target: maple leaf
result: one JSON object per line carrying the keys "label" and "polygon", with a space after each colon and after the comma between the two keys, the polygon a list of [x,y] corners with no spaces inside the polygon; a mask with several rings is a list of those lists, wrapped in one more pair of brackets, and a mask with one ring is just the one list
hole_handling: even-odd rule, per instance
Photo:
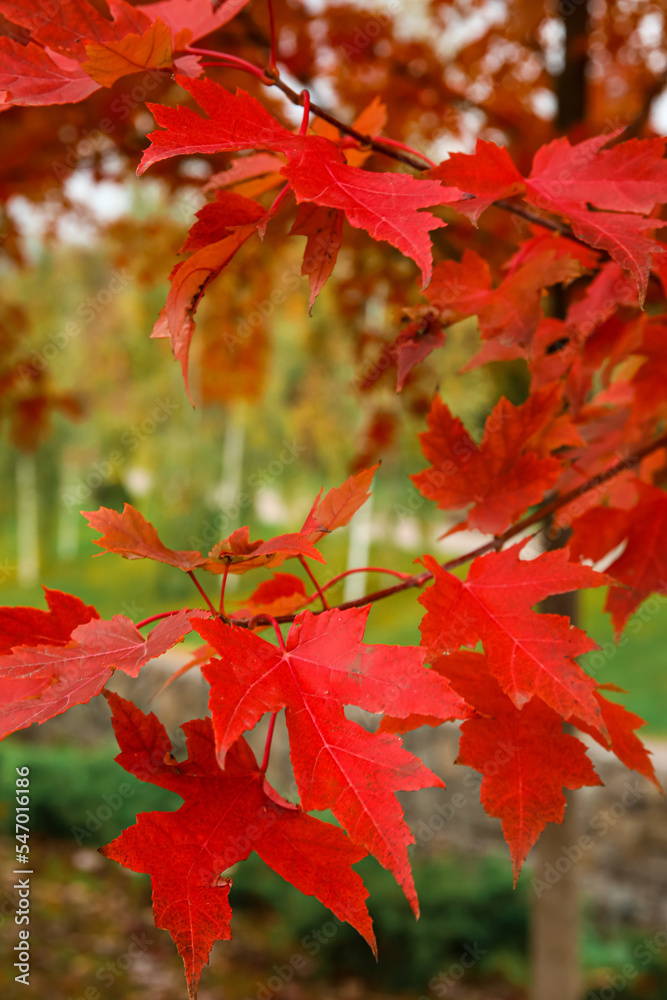
{"label": "maple leaf", "polygon": [[233,618],[248,618],[262,613],[277,616],[291,613],[308,602],[308,598],[303,580],[295,575],[286,573],[275,573],[270,580],[265,581],[256,588],[250,596],[241,602],[242,606],[232,613]]}
{"label": "maple leaf", "polygon": [[30,30],[32,38],[39,43],[59,50],[78,62],[84,62],[86,55],[82,40],[101,45],[114,42],[133,32],[143,32],[150,24],[150,18],[123,0],[110,0],[109,6],[112,12],[113,20],[106,18],[87,0],[70,0],[66,3],[55,4],[47,10],[40,0],[20,0],[20,4],[13,0],[0,0],[0,12],[12,22]]}
{"label": "maple leaf", "polygon": [[202,567],[210,572],[217,573],[228,572],[242,574],[259,567],[274,567],[282,564],[286,558],[294,556],[306,556],[324,564],[325,560],[318,550],[314,548],[310,535],[303,532],[285,534],[266,541],[260,539],[253,542],[249,541],[249,528],[245,526],[234,531],[228,538],[216,543]]}
{"label": "maple leaf", "polygon": [[379,463],[352,475],[339,487],[331,488],[321,500],[322,488],[315,500],[301,530],[305,534],[314,542],[318,541],[326,534],[340,527],[347,525],[356,512],[370,497],[370,486]]}
{"label": "maple leaf", "polygon": [[524,179],[515,166],[506,148],[478,138],[474,154],[451,153],[448,159],[426,172],[426,176],[437,179],[474,197],[453,202],[450,207],[467,216],[476,224],[482,212],[497,200],[510,197],[525,190]]}
{"label": "maple leaf", "polygon": [[307,237],[301,271],[302,275],[308,275],[310,288],[309,313],[317,296],[332,273],[342,241],[342,230],[343,216],[339,210],[302,202],[298,209],[295,221],[290,231],[290,235],[302,235]]}
{"label": "maple leaf", "polygon": [[424,556],[424,565],[433,575],[435,583],[418,598],[427,611],[421,624],[422,642],[429,658],[458,650],[461,645],[474,647],[481,640],[487,655],[489,671],[518,709],[537,695],[565,719],[575,714],[603,734],[605,726],[595,694],[596,684],[573,659],[598,647],[592,639],[562,616],[536,613],[530,609],[548,595],[609,584],[609,577],[568,561],[569,552],[566,548],[545,553],[532,560],[520,560],[524,542],[497,553],[474,559],[465,582],[441,568],[430,555]]}
{"label": "maple leaf", "polygon": [[581,741],[562,731],[562,718],[538,698],[534,698],[520,710],[507,698],[502,708],[500,697],[493,718],[480,717],[462,722],[457,763],[469,765],[482,773],[481,800],[486,812],[501,819],[504,836],[509,845],[515,885],[526,856],[548,822],[562,823],[566,802],[562,789],[603,784],[586,755],[586,748]]}
{"label": "maple leaf", "polygon": [[[663,158],[665,139],[634,139],[605,150],[600,148],[619,134],[620,130],[609,135],[594,137],[572,147],[567,138],[560,138],[537,150],[530,175],[526,180],[527,198],[540,207],[562,214],[571,222],[574,234],[594,247],[606,250],[619,265],[631,273],[637,286],[640,305],[644,302],[649,272],[653,264],[653,254],[665,252],[660,244],[643,236],[641,231],[667,225],[663,220],[642,218],[657,205],[667,201],[667,166]],[[589,211],[589,204],[601,211]]]}
{"label": "maple leaf", "polygon": [[187,261],[177,263],[170,275],[171,286],[164,309],[152,333],[153,337],[169,336],[175,358],[180,362],[186,389],[189,395],[188,378],[189,349],[194,328],[193,317],[206,288],[220,273],[246,241],[259,230],[268,218],[268,213],[256,202],[233,192],[220,191],[215,203],[203,207],[197,214],[198,218],[180,252],[194,251]]}
{"label": "maple leaf", "polygon": [[211,33],[230,21],[247,4],[249,0],[224,0],[215,11],[210,0],[157,0],[157,2],[138,6],[137,9],[152,20],[159,19],[169,26],[175,39],[186,33],[188,42],[195,41]]}
{"label": "maple leaf", "polygon": [[285,161],[281,157],[267,153],[257,153],[235,159],[229,167],[212,175],[201,190],[207,192],[238,183],[245,180],[268,174],[275,174],[281,169]]}
{"label": "maple leaf", "polygon": [[231,938],[229,893],[233,881],[221,873],[255,851],[267,864],[306,895],[314,895],[340,919],[353,925],[376,952],[371,922],[365,903],[367,893],[360,876],[349,867],[361,859],[366,852],[353,844],[339,828],[309,816],[283,799],[267,782],[245,740],[241,738],[228,751],[224,773],[217,764],[211,719],[189,721],[182,728],[187,738],[188,759],[179,763],[170,755],[171,745],[166,730],[153,714],[146,716],[129,701],[107,692],[120,751],[116,762],[140,779],[173,791],[185,800],[177,812],[140,813],[135,824],[99,851],[125,867],[151,875],[155,924],[169,931],[184,962],[190,997],[196,998],[199,977],[215,940]]}
{"label": "maple leaf", "polygon": [[429,429],[419,435],[423,452],[432,467],[409,477],[424,496],[437,502],[439,508],[446,510],[458,509],[473,504],[466,520],[456,527],[467,526],[489,534],[500,534],[530,506],[540,501],[546,491],[556,483],[561,471],[561,461],[553,457],[540,457],[537,438],[553,420],[555,409],[560,407],[560,389],[551,386],[535,394],[518,408],[502,397],[488,418],[480,447],[471,439],[459,418],[454,417],[438,395],[434,398],[427,420]]}
{"label": "maple leaf", "polygon": [[45,611],[31,607],[0,607],[0,653],[8,653],[16,646],[34,646],[42,644],[67,644],[74,628],[100,616],[93,606],[84,604],[78,597],[45,587],[43,588],[49,611]]}
{"label": "maple leaf", "polygon": [[536,151],[530,175],[526,180],[527,190],[535,204],[550,207],[558,203],[576,203],[583,206],[589,203],[600,209],[647,214],[657,205],[667,201],[667,164],[664,160],[665,140],[661,138],[649,139],[631,139],[607,149],[601,148],[621,134],[620,130],[585,140],[572,147],[566,136],[556,139]]}
{"label": "maple leaf", "polygon": [[119,553],[128,559],[148,558],[177,567],[188,572],[208,562],[201,552],[190,550],[173,550],[164,546],[152,524],[138,511],[132,505],[125,503],[122,513],[112,509],[101,507],[98,511],[81,512],[93,529],[104,533],[94,543],[109,552]]}
{"label": "maple leaf", "polygon": [[402,748],[399,738],[386,733],[371,734],[346,718],[342,706],[348,704],[401,717],[414,712],[439,714],[443,718],[454,717],[460,703],[440,676],[422,667],[423,653],[419,648],[363,645],[362,640],[370,608],[327,611],[315,616],[306,610],[297,616],[282,649],[236,626],[192,619],[193,627],[223,656],[202,669],[211,689],[209,704],[212,716],[219,764],[224,767],[229,748],[244,731],[250,730],[265,713],[285,709],[294,774],[304,810],[330,808],[355,843],[361,844],[391,871],[417,914],[418,907],[406,849],[413,840],[394,794],[396,790],[414,790],[431,785],[442,786],[442,781]]}
{"label": "maple leaf", "polygon": [[42,48],[29,41],[25,46],[5,36],[0,39],[0,90],[7,90],[7,102],[19,106],[77,103],[84,100],[100,87],[84,72],[76,61],[48,48]]}
{"label": "maple leaf", "polygon": [[623,551],[606,569],[607,575],[624,586],[611,587],[604,608],[611,614],[617,640],[620,636],[629,618],[651,593],[667,594],[667,495],[661,489],[637,481],[638,502],[626,511],[615,507],[595,507],[574,521],[571,548],[573,558],[587,558],[598,561],[627,539],[627,545]]}
{"label": "maple leaf", "polygon": [[152,144],[145,152],[138,170],[139,175],[155,162],[174,155],[259,149],[283,152],[289,160],[280,172],[289,180],[298,203],[307,202],[343,211],[352,227],[365,229],[374,239],[386,241],[414,260],[422,270],[424,286],[431,278],[431,247],[428,231],[445,225],[441,219],[418,210],[448,202],[459,195],[434,181],[418,180],[403,173],[371,173],[348,165],[337,145],[323,136],[296,135],[279,124],[256,99],[238,89],[235,96],[211,81],[177,77],[177,82],[189,91],[209,117],[205,119],[189,109],[148,104],[162,130],[149,135]]}
{"label": "maple leaf", "polygon": [[[582,261],[575,255],[570,255],[566,243],[560,245],[555,240],[543,244],[539,251],[511,271],[494,290],[488,263],[473,251],[466,249],[461,261],[441,261],[435,267],[431,284],[424,294],[443,322],[454,321],[476,314],[480,331],[485,339],[497,339],[504,347],[518,345],[522,350],[511,355],[518,356],[529,343],[543,315],[541,304],[544,289],[556,283],[567,284],[583,272]],[[493,345],[485,345],[475,359],[466,366],[466,370],[490,360],[497,360],[493,353],[496,349],[495,341]]]}
{"label": "maple leaf", "polygon": [[187,611],[183,610],[159,622],[145,640],[130,619],[117,614],[110,620],[94,618],[74,628],[66,646],[58,636],[58,644],[18,646],[10,654],[0,655],[0,739],[35,722],[41,723],[65,711],[73,705],[86,703],[99,693],[117,668],[136,678],[141,667],[151,659],[165,652],[192,630]]}
{"label": "maple leaf", "polygon": [[102,86],[111,87],[120,77],[149,68],[155,69],[166,68],[172,64],[172,38],[170,29],[160,20],[156,19],[149,26],[142,35],[131,33],[118,40],[101,44],[93,43],[86,46],[88,60],[80,67]]}
{"label": "maple leaf", "polygon": [[625,692],[614,684],[603,684],[598,686],[596,694],[609,737],[609,742],[603,739],[597,731],[575,717],[570,718],[570,723],[588,734],[606,749],[610,749],[627,767],[645,776],[662,792],[661,784],[658,780],[650,757],[650,753],[633,731],[646,724],[642,718],[628,710],[622,705],[611,701],[601,694],[601,690]]}

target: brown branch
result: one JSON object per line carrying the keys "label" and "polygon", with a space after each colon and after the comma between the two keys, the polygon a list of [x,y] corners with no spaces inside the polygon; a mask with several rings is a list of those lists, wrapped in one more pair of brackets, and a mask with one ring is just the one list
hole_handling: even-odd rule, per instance
{"label": "brown branch", "polygon": [[[551,514],[623,472],[637,465],[643,458],[662,447],[667,447],[667,432],[636,451],[610,468],[590,478],[579,486],[561,495],[546,503],[532,514],[522,519],[498,536],[467,553],[444,562],[440,567],[445,570],[451,570],[491,551],[498,550],[508,541],[528,528],[550,516]],[[421,588],[433,577],[429,570],[422,573],[412,575],[400,583],[388,588],[374,592],[356,600],[345,602],[334,606],[338,610],[345,610],[367,605],[413,588]],[[297,614],[290,614],[276,617],[275,621],[282,624],[292,622]],[[247,628],[253,619],[235,619],[233,624]]]}

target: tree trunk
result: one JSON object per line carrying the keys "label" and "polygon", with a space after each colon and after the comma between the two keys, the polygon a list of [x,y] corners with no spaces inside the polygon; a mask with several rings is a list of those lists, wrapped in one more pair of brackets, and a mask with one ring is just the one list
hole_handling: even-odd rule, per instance
{"label": "tree trunk", "polygon": [[[563,849],[575,843],[579,834],[576,792],[568,792],[564,819],[561,825],[548,823],[530,857],[534,864],[532,872],[533,883],[531,934],[531,965],[532,973],[531,1000],[578,1000],[582,995],[582,983],[579,948],[579,916],[577,868],[570,864],[564,874],[560,872],[558,862],[563,856]],[[539,606],[543,613],[566,615],[574,625],[578,623],[578,592],[550,597]],[[557,881],[548,882],[544,875],[555,870],[560,876]]]}
{"label": "tree trunk", "polygon": [[[551,887],[533,895],[531,931],[531,961],[532,975],[531,1000],[579,1000],[582,995],[582,981],[579,948],[579,910],[576,866],[571,866]],[[587,118],[587,89],[586,85],[587,45],[589,31],[587,3],[574,0],[559,0],[559,14],[565,29],[564,70],[555,82],[558,102],[557,128],[562,134]],[[557,863],[562,856],[563,848],[575,843],[578,835],[576,793],[568,793],[563,825],[548,824],[533,852],[535,879],[544,882],[545,870],[558,870]],[[573,625],[578,623],[578,593],[569,593],[548,598],[540,607],[541,612],[568,616]],[[564,290],[559,287],[555,289],[557,317],[564,318],[566,310]],[[555,545],[550,545],[547,534],[546,548],[559,547],[566,543],[562,536]]]}

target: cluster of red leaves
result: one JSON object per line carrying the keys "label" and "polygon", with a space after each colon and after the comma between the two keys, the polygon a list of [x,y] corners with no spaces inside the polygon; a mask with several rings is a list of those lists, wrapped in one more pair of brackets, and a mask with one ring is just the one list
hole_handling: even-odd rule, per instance
{"label": "cluster of red leaves", "polygon": [[[483,346],[468,366],[523,357],[531,375],[531,395],[519,406],[503,398],[488,416],[480,444],[439,397],[434,398],[420,442],[429,467],[411,477],[418,490],[445,511],[466,510],[463,526],[495,536],[472,561],[465,581],[425,554],[424,570],[376,596],[426,584],[420,647],[373,646],[362,642],[370,606],[327,607],[324,584],[309,594],[301,577],[281,571],[260,583],[236,613],[224,613],[225,578],[298,560],[314,580],[310,562],[325,563],[318,546],[328,533],[347,524],[366,499],[376,467],[365,469],[315,501],[301,529],[263,542],[241,528],[206,552],[170,549],[136,509],[86,513],[104,552],[156,560],[194,576],[199,570],[222,578],[221,609],[179,610],[162,618],[146,637],[123,615],[107,621],[74,596],[46,590],[48,609],[0,608],[0,716],[2,736],[96,697],[117,668],[135,678],[143,665],[194,631],[205,641],[194,658],[210,687],[210,719],[187,722],[188,760],[177,762],[162,724],[109,693],[122,766],[142,779],[179,793],[185,804],[175,813],[147,813],[103,850],[107,856],[151,876],[156,924],[169,930],[183,958],[191,997],[215,939],[230,938],[229,867],[255,851],[304,893],[313,894],[375,945],[363,884],[351,866],[369,852],[392,872],[418,914],[407,849],[413,839],[394,793],[443,783],[402,746],[400,734],[419,726],[461,720],[460,762],[483,771],[482,799],[488,813],[501,819],[516,876],[545,824],[563,819],[564,789],[600,783],[582,741],[562,728],[567,723],[655,782],[650,757],[634,733],[643,721],[610,699],[576,661],[596,644],[566,618],[533,610],[547,596],[587,587],[611,586],[606,604],[618,633],[649,593],[667,593],[667,501],[659,485],[665,473],[665,327],[641,311],[647,295],[664,302],[665,247],[647,234],[666,224],[654,213],[667,199],[665,139],[624,140],[617,131],[572,145],[563,137],[540,148],[526,177],[503,149],[485,141],[421,174],[365,169],[369,148],[329,125],[288,129],[254,97],[207,80],[191,43],[233,18],[244,0],[228,0],[214,11],[207,0],[165,0],[140,7],[109,0],[110,19],[84,0],[70,0],[46,23],[36,0],[21,4],[0,0],[0,13],[25,33],[0,39],[6,106],[75,102],[139,69],[172,71],[206,117],[189,107],[150,105],[158,124],[138,171],[173,156],[245,153],[203,187],[213,198],[200,210],[171,275],[170,292],[152,336],[169,338],[186,380],[195,311],[207,288],[249,240],[264,233],[293,199],[297,207],[290,234],[306,237],[303,271],[310,280],[310,307],[333,271],[347,223],[413,260],[421,270],[425,304],[404,311],[412,322],[385,352],[398,369],[399,391],[426,356],[445,343],[445,325],[476,315]],[[483,211],[506,199],[538,223],[498,274],[474,250],[432,266],[431,232],[446,224],[428,209],[443,205],[476,224]],[[287,803],[265,780],[267,758],[259,766],[243,737],[263,716],[284,710],[300,804]],[[572,527],[572,546],[527,559],[524,545],[502,546],[547,513],[553,514],[554,531]],[[374,141],[386,124],[386,109],[376,100],[355,121],[357,131]],[[547,289],[574,287],[562,320],[544,314]],[[346,704],[383,716],[373,733],[345,716]],[[604,575],[580,560],[598,560],[625,543]],[[328,808],[341,826],[323,823],[307,813]],[[280,184],[281,189],[271,207],[257,200]],[[277,645],[258,634],[273,619]],[[505,763],[486,772],[502,746]],[[276,618],[293,623],[285,637]]]}

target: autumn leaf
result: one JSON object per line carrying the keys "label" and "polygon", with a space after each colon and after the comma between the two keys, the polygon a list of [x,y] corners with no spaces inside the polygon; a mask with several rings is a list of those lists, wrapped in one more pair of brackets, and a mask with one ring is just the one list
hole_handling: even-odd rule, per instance
{"label": "autumn leaf", "polygon": [[228,538],[216,543],[202,567],[210,572],[242,574],[259,567],[275,567],[282,564],[286,558],[303,556],[324,563],[325,559],[318,550],[314,548],[310,535],[304,532],[290,533],[275,537],[267,541],[260,539],[250,542],[249,537],[249,528],[245,526],[236,530]]}
{"label": "autumn leaf", "polygon": [[170,275],[170,288],[164,309],[151,336],[169,336],[174,355],[181,365],[186,389],[189,394],[188,379],[189,350],[194,327],[194,315],[207,287],[232,259],[243,244],[267,222],[268,214],[258,203],[233,192],[221,191],[216,194],[216,201],[203,207],[197,214],[197,219],[181,249],[181,253],[194,251],[187,260],[176,264]]}
{"label": "autumn leaf", "polygon": [[314,542],[318,541],[326,534],[349,523],[353,516],[370,497],[370,487],[375,473],[379,466],[379,462],[371,467],[350,476],[341,486],[330,489],[322,500],[322,489],[314,502],[301,530],[305,534]]}
{"label": "autumn leaf", "polygon": [[562,823],[566,802],[562,787],[573,789],[602,784],[586,754],[586,748],[581,741],[562,731],[562,718],[538,698],[534,698],[519,710],[508,698],[505,710],[497,710],[494,718],[480,717],[462,722],[457,763],[469,765],[482,773],[481,800],[487,814],[501,818],[504,837],[509,845],[515,885],[526,856],[548,822]]}
{"label": "autumn leaf", "polygon": [[231,613],[233,618],[248,618],[262,613],[277,616],[289,614],[308,603],[308,597],[303,580],[295,575],[286,573],[274,573],[270,580],[265,581],[256,588],[251,595],[240,603],[241,606]]}
{"label": "autumn leaf", "polygon": [[233,880],[222,873],[255,851],[266,863],[305,895],[314,895],[340,919],[354,925],[375,952],[375,939],[365,901],[367,893],[360,877],[351,868],[366,852],[352,843],[339,828],[315,819],[283,799],[267,782],[245,740],[239,739],[229,750],[223,772],[217,764],[211,719],[189,721],[182,728],[187,739],[188,759],[178,763],[171,755],[171,744],[165,729],[153,714],[146,716],[129,701],[107,692],[121,753],[115,758],[130,774],[182,796],[185,804],[175,812],[139,813],[136,823],[100,851],[130,870],[151,874],[155,923],[170,933],[184,962],[190,998],[196,997],[199,977],[215,940],[231,938],[229,895]]}
{"label": "autumn leaf", "polygon": [[109,620],[94,618],[74,628],[67,644],[26,645],[15,648],[11,654],[0,655],[0,739],[35,722],[42,723],[76,704],[87,703],[100,692],[115,670],[119,669],[133,677],[137,676],[141,667],[151,659],[164,653],[191,631],[187,610],[183,610],[157,623],[146,640],[128,617],[117,615]]}
{"label": "autumn leaf", "polygon": [[137,10],[152,20],[159,19],[169,26],[175,39],[185,32],[190,43],[208,35],[233,19],[248,2],[248,0],[224,0],[216,10],[210,0],[157,0],[157,2],[137,6]]}
{"label": "autumn leaf", "polygon": [[[458,527],[466,526],[490,534],[500,534],[533,504],[538,503],[558,479],[562,466],[561,460],[550,456],[539,444],[539,436],[553,421],[560,404],[559,393],[552,386],[532,395],[526,403],[517,407],[502,397],[487,419],[483,438],[479,448],[468,434],[459,418],[455,418],[437,395],[434,399],[427,420],[429,429],[419,435],[423,452],[432,467],[409,477],[426,498],[436,501],[441,510],[455,510],[472,505],[467,517]],[[563,441],[557,439],[551,443],[554,448]]]}
{"label": "autumn leaf", "polygon": [[49,610],[45,611],[31,607],[0,607],[0,653],[8,653],[16,646],[35,646],[43,644],[56,645],[65,645],[69,642],[72,631],[78,626],[100,616],[93,606],[84,604],[79,598],[61,591],[43,587],[46,600]]}
{"label": "autumn leaf", "polygon": [[637,481],[638,503],[626,510],[613,507],[596,506],[574,521],[571,548],[573,558],[589,558],[598,561],[627,539],[626,547],[606,569],[607,575],[622,585],[611,587],[604,607],[611,615],[618,640],[629,618],[651,593],[667,594],[667,495],[661,489]]}
{"label": "autumn leaf", "polygon": [[457,211],[466,215],[476,224],[482,212],[496,201],[525,191],[525,181],[512,161],[507,149],[494,143],[478,139],[476,145],[474,154],[450,153],[449,158],[427,172],[428,177],[441,180],[443,183],[475,197],[453,202],[450,206]]}
{"label": "autumn leaf", "polygon": [[212,81],[177,77],[177,82],[192,94],[202,109],[210,116],[207,120],[184,106],[176,109],[148,104],[162,130],[150,134],[151,146],[145,152],[138,170],[139,175],[155,162],[174,155],[260,149],[284,153],[288,160],[281,172],[289,180],[298,203],[311,202],[324,207],[343,211],[352,227],[365,229],[374,239],[386,241],[414,260],[422,270],[424,285],[428,284],[431,274],[431,247],[428,231],[445,225],[441,220],[419,209],[445,203],[458,195],[434,181],[418,180],[404,173],[371,173],[346,164],[342,152],[330,139],[315,135],[296,135],[280,125],[256,99],[240,90],[233,95]]}
{"label": "autumn leaf", "polygon": [[122,512],[103,507],[96,511],[81,512],[93,529],[104,533],[94,543],[109,552],[119,553],[128,559],[147,558],[174,566],[188,572],[206,563],[206,559],[201,552],[190,550],[173,550],[164,546],[152,524],[143,517],[132,505],[125,503]]}
{"label": "autumn leaf", "polygon": [[575,661],[575,657],[597,648],[597,644],[581,630],[572,626],[565,616],[539,614],[530,609],[549,595],[608,584],[609,577],[568,561],[569,551],[565,548],[545,553],[532,560],[520,559],[525,542],[473,560],[465,582],[441,568],[431,556],[424,556],[424,565],[433,575],[435,583],[418,598],[427,611],[421,624],[422,642],[429,658],[458,650],[461,645],[473,647],[481,640],[488,659],[489,671],[519,710],[536,695],[565,719],[575,714],[603,734],[605,726],[595,694],[596,684]]}
{"label": "autumn leaf", "polygon": [[606,698],[600,691],[605,690],[623,692],[623,689],[611,684],[601,684],[596,693],[609,738],[609,742],[602,738],[601,734],[574,716],[569,720],[571,724],[585,732],[606,749],[611,750],[622,763],[646,777],[662,792],[661,786],[656,775],[649,751],[633,731],[645,725],[645,720],[628,710],[623,706]]}
{"label": "autumn leaf", "polygon": [[82,69],[102,86],[111,87],[120,77],[146,69],[159,69],[169,67],[172,62],[172,38],[170,30],[161,20],[155,19],[142,35],[131,33],[118,40],[101,44],[88,44],[85,49],[89,59],[82,64]]}
{"label": "autumn leaf", "polygon": [[0,39],[0,90],[6,90],[8,103],[19,106],[63,104],[76,103],[84,100],[100,87],[83,71],[75,60],[47,48],[42,48],[29,41],[25,46],[3,35]]}
{"label": "autumn leaf", "polygon": [[402,748],[400,739],[387,733],[371,734],[346,718],[342,706],[348,704],[401,717],[414,712],[439,714],[442,718],[455,717],[460,703],[440,677],[422,666],[423,652],[417,648],[362,644],[369,607],[344,611],[328,611],[316,616],[306,610],[298,615],[288,634],[284,650],[237,626],[192,619],[193,626],[221,655],[202,670],[211,687],[210,705],[220,766],[225,766],[228,749],[242,733],[252,728],[265,713],[285,709],[294,771],[303,809],[331,809],[354,842],[360,844],[392,872],[417,914],[418,907],[407,854],[407,845],[414,842],[393,792],[443,784],[436,776]]}
{"label": "autumn leaf", "polygon": [[343,216],[339,210],[303,202],[299,207],[295,221],[290,231],[290,235],[302,235],[307,237],[301,273],[308,276],[310,288],[309,311],[311,311],[317,296],[332,273],[342,241],[342,230]]}
{"label": "autumn leaf", "polygon": [[542,300],[544,289],[558,283],[567,284],[583,273],[582,263],[578,256],[567,253],[567,245],[554,240],[542,245],[539,250],[517,266],[494,289],[489,264],[473,251],[466,249],[461,262],[441,261],[436,266],[431,284],[424,294],[443,322],[451,322],[475,314],[482,336],[493,343],[483,345],[478,355],[465,368],[476,367],[491,360],[497,360],[497,346],[521,348],[511,353],[513,357],[520,356],[528,345],[543,315]]}

